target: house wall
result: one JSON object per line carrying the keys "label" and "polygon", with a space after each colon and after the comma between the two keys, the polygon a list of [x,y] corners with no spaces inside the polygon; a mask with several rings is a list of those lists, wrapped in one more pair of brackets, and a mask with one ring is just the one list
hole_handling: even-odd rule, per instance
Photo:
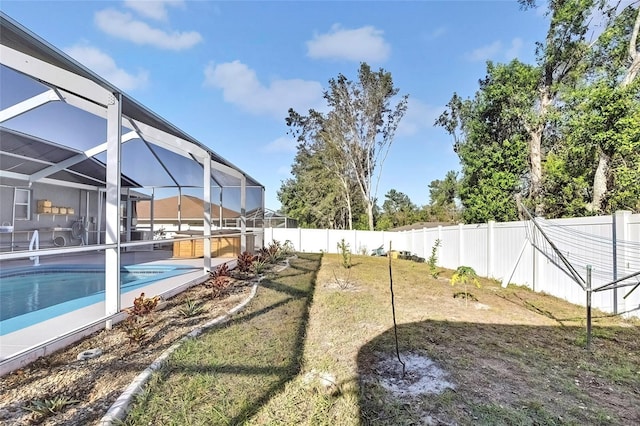
{"label": "house wall", "polygon": [[[27,249],[34,230],[38,230],[41,247],[53,246],[53,238],[57,235],[63,235],[69,245],[80,245],[81,239],[73,239],[69,230],[76,221],[83,217],[94,218],[94,229],[98,212],[98,192],[34,182],[31,187],[26,186],[23,181],[17,181],[9,179],[2,179],[0,186],[0,223],[13,225],[14,229],[12,233],[0,233],[0,247],[4,250],[22,250]],[[30,219],[13,221],[14,187],[30,190]],[[70,208],[74,209],[74,214],[46,214],[37,212],[37,200],[50,200],[53,206]],[[94,232],[89,232],[89,243],[94,243],[96,238]],[[53,231],[54,228],[66,229],[66,231]],[[87,208],[87,192],[89,196],[88,209]]]}

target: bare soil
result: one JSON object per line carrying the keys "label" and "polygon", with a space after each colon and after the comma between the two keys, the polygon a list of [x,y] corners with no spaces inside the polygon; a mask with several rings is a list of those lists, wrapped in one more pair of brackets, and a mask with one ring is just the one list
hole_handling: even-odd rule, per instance
{"label": "bare soil", "polygon": [[[220,296],[213,298],[212,280],[196,286],[158,305],[157,309],[147,316],[146,338],[139,343],[131,341],[124,329],[124,322],[118,324],[110,330],[103,330],[57,352],[37,360],[24,368],[0,378],[0,425],[87,425],[97,423],[132,380],[173,344],[194,329],[226,313],[248,297],[255,281],[232,278],[229,285]],[[32,412],[27,409],[39,401],[53,401],[56,397],[72,403],[63,407],[60,412],[47,415]],[[195,301],[202,305],[202,311],[197,315],[188,318],[181,312],[187,300]],[[98,348],[102,350],[102,356],[87,360],[77,360],[79,354]]]}

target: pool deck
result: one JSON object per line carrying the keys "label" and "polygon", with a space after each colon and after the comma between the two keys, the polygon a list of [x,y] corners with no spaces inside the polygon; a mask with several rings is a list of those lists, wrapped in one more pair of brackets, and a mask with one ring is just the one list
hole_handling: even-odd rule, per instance
{"label": "pool deck", "polygon": [[[99,319],[105,317],[105,305],[104,301],[73,311],[5,335],[0,336],[0,362],[40,345],[44,342],[56,339],[68,334],[72,330],[79,329],[87,325],[87,318]],[[160,295],[175,288],[188,283],[206,278],[202,258],[189,259],[173,258],[171,252],[162,250],[121,253],[121,265],[152,265],[157,264],[194,267],[199,269],[195,271],[168,278],[123,294],[121,301],[122,308],[132,306],[134,298],[142,292],[149,295]],[[82,254],[73,256],[48,257],[40,263],[47,265],[64,264],[103,264],[104,260],[103,256]],[[234,260],[230,258],[215,258],[211,260],[212,269],[220,264]],[[31,261],[11,261],[11,267],[34,265]],[[2,268],[8,267],[8,262],[2,264]]]}

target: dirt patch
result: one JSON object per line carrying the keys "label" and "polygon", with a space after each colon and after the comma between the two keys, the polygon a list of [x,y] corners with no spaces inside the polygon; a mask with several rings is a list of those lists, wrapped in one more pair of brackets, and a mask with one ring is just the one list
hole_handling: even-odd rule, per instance
{"label": "dirt patch", "polygon": [[[100,331],[64,349],[42,358],[23,368],[0,378],[0,424],[23,425],[35,424],[50,425],[84,425],[96,423],[137,375],[173,344],[194,329],[226,313],[249,296],[254,281],[233,278],[221,296],[212,298],[211,280],[196,286],[162,303],[160,309],[147,316],[148,321],[145,326],[145,337],[140,343],[132,342],[124,331],[124,323],[117,324],[113,329]],[[26,407],[34,407],[38,402],[53,401],[57,398],[67,402],[56,415],[43,416],[29,411]],[[190,317],[184,314],[187,301],[193,302],[201,308],[198,313]],[[100,348],[102,355],[79,361],[78,355]]]}
{"label": "dirt patch", "polygon": [[417,396],[431,394],[439,394],[448,389],[455,389],[454,384],[449,381],[448,374],[433,361],[426,356],[412,353],[400,354],[400,359],[404,364],[404,369],[396,354],[391,354],[379,355],[380,359],[373,368],[377,377],[369,377],[369,381],[377,379],[384,388],[396,396]]}

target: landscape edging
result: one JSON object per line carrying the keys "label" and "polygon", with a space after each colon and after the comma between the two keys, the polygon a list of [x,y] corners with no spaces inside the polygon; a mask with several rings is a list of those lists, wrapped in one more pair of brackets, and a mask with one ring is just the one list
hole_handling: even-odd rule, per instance
{"label": "landscape edging", "polygon": [[255,296],[259,284],[263,277],[260,277],[253,285],[250,295],[238,305],[231,309],[225,314],[215,318],[207,323],[194,329],[168,348],[141,373],[134,379],[131,383],[110,407],[97,425],[104,426],[111,426],[116,422],[123,419],[133,398],[142,391],[142,389],[153,373],[161,368],[173,352],[180,347],[180,345],[189,339],[196,337],[206,330],[227,320],[246,306]]}

